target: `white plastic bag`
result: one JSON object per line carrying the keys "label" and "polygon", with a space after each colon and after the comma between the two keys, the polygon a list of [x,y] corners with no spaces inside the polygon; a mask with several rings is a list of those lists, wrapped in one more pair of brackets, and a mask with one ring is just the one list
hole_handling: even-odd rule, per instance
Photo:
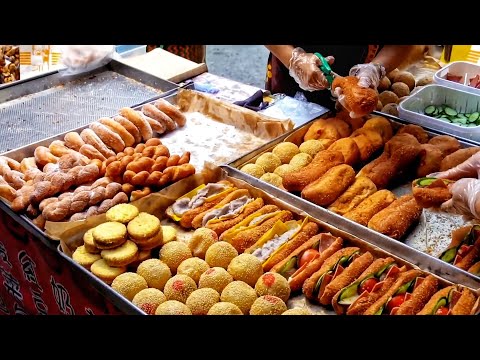
{"label": "white plastic bag", "polygon": [[79,74],[90,71],[107,64],[118,55],[115,51],[115,45],[64,45],[61,47],[62,51],[62,55],[61,62],[66,68],[59,71],[63,76]]}

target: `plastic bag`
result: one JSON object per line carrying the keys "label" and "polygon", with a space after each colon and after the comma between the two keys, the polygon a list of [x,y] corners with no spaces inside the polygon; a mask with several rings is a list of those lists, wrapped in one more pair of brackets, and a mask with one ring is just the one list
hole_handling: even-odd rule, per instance
{"label": "plastic bag", "polygon": [[119,56],[115,51],[115,45],[65,45],[61,47],[62,53],[61,62],[66,68],[59,71],[63,76],[85,73],[107,64],[115,57]]}

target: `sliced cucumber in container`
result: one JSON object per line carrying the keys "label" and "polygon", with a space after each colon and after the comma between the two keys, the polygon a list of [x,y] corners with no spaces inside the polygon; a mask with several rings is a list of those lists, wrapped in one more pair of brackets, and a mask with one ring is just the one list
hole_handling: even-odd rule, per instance
{"label": "sliced cucumber in container", "polygon": [[424,110],[424,114],[442,121],[453,123],[459,126],[469,127],[473,127],[480,126],[480,112],[467,113],[463,113],[459,112],[452,107],[443,103],[442,105],[431,105],[427,106]]}
{"label": "sliced cucumber in container", "polygon": [[455,116],[459,113],[457,111],[447,106],[448,107],[445,107],[444,111],[447,115],[451,116]]}
{"label": "sliced cucumber in container", "polygon": [[431,115],[437,110],[435,106],[431,105],[425,108],[424,113],[428,115]]}

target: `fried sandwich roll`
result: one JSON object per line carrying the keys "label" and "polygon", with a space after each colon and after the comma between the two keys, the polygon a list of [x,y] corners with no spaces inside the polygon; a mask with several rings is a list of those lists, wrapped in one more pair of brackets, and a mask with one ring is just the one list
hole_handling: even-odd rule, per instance
{"label": "fried sandwich roll", "polygon": [[[389,270],[395,263],[394,259],[390,257],[385,258],[379,258],[375,260],[358,276],[356,280],[344,287],[336,293],[332,300],[332,305],[336,313],[340,315],[346,313],[350,305],[363,294],[366,295],[370,293],[375,285],[385,279]],[[364,309],[365,310],[371,305],[367,305]]]}
{"label": "fried sandwich roll", "polygon": [[279,221],[286,222],[293,219],[293,214],[287,210],[275,211],[273,216],[266,216],[259,219],[257,224],[248,226],[244,229],[240,228],[235,232],[221,238],[229,242],[236,248],[239,253],[243,253],[248,248],[254,244]]}
{"label": "fried sandwich roll", "polygon": [[387,207],[372,217],[368,224],[368,227],[383,234],[398,240],[403,236],[412,225],[418,221],[422,212],[422,208],[417,203],[412,195],[403,195]]}
{"label": "fried sandwich roll", "polygon": [[343,216],[362,225],[367,226],[369,221],[375,214],[384,209],[396,200],[395,194],[388,190],[384,189],[376,192],[368,197],[359,204],[352,210],[344,214]]}
{"label": "fried sandwich roll", "polygon": [[176,200],[172,205],[167,208],[166,213],[172,220],[179,222],[182,227],[187,228],[192,228],[192,221],[195,216],[213,207],[217,204],[231,192],[237,188],[232,183],[223,180],[216,183],[203,184]]}
{"label": "fried sandwich roll", "polygon": [[355,177],[353,184],[349,186],[345,192],[338,197],[328,208],[330,210],[338,214],[343,215],[351,211],[364,200],[368,197],[373,194],[377,191],[376,185],[368,178],[363,176]]}
{"label": "fried sandwich roll", "polygon": [[384,295],[383,295],[374,303],[367,309],[365,310],[364,315],[380,315],[384,313],[390,313],[393,308],[397,307],[396,299],[401,299],[405,300],[405,295],[410,288],[414,286],[416,278],[422,276],[422,271],[413,269],[400,274],[398,278],[395,282],[387,291]]}
{"label": "fried sandwich roll", "polygon": [[462,289],[455,285],[453,285],[442,289],[435,293],[428,302],[418,314],[419,315],[467,315],[475,313],[475,308],[477,301],[477,297],[472,291],[467,288]]}
{"label": "fried sandwich roll", "polygon": [[344,156],[340,151],[332,150],[325,150],[317,153],[310,164],[298,171],[286,174],[283,178],[283,185],[287,191],[302,191],[306,186],[319,178],[327,172],[331,168],[337,165],[345,163]]}
{"label": "fried sandwich roll", "polygon": [[302,198],[303,198],[321,206],[327,206],[333,203],[355,180],[355,171],[350,165],[342,164],[333,167],[326,172],[323,176],[306,186],[301,193]]}
{"label": "fried sandwich roll", "polygon": [[359,254],[360,249],[357,247],[347,247],[338,251],[328,258],[323,264],[320,269],[310,276],[303,284],[302,291],[307,298],[312,301],[318,301],[317,298],[319,294],[325,288],[321,286],[323,282],[328,283],[334,275],[338,268],[340,267],[344,268],[350,264]]}
{"label": "fried sandwich roll", "polygon": [[449,190],[447,185],[454,182],[446,179],[439,179],[431,177],[425,177],[417,179],[412,182],[412,192],[415,199],[418,204],[423,208],[438,207],[444,202],[451,199],[452,195]]}
{"label": "fried sandwich roll", "polygon": [[299,291],[306,280],[321,267],[326,259],[342,248],[343,244],[343,240],[339,237],[335,237],[329,233],[322,233],[314,236],[294,251],[287,257],[272,268],[271,271],[276,272],[287,278],[289,284],[292,292]]}
{"label": "fried sandwich roll", "polygon": [[470,268],[475,262],[478,256],[480,235],[480,225],[469,225],[452,231],[452,241],[446,250],[440,255],[440,259],[442,260],[460,267],[465,270]]}
{"label": "fried sandwich roll", "polygon": [[318,298],[321,305],[330,305],[334,296],[343,288],[353,282],[374,260],[373,256],[370,252],[366,252],[354,260],[345,269],[337,268],[336,274],[333,274],[332,278],[329,283],[325,278],[322,283],[322,288],[319,289]]}
{"label": "fried sandwich roll", "polygon": [[430,298],[434,295],[438,288],[439,283],[437,279],[433,275],[429,275],[418,285],[413,291],[411,297],[402,304],[400,306],[394,315],[414,315],[418,313],[427,303]]}

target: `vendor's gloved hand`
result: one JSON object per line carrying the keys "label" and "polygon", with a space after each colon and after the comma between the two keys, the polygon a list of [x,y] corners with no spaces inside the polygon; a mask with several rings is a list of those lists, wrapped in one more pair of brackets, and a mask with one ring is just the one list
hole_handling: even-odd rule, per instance
{"label": "vendor's gloved hand", "polygon": [[475,218],[480,219],[480,180],[473,178],[464,178],[457,181],[450,186],[450,191],[452,194],[452,198],[441,205],[442,210],[450,213],[454,213]]}
{"label": "vendor's gloved hand", "polygon": [[473,155],[462,163],[451,169],[441,172],[431,174],[428,176],[453,180],[456,180],[464,178],[480,178],[480,152]]}
{"label": "vendor's gloved hand", "polygon": [[[341,87],[336,87],[334,91],[332,91],[332,95],[337,98],[336,104],[335,107],[337,111],[341,111],[343,109],[347,109],[346,105],[345,104],[345,95],[343,95],[343,92]],[[363,114],[358,114],[350,110],[349,115],[352,118],[358,118],[363,116]]]}
{"label": "vendor's gloved hand", "polygon": [[[321,63],[320,59],[312,53],[307,53],[301,48],[298,47],[293,50],[289,65],[289,74],[299,85],[301,89],[308,91],[313,91],[326,89],[329,85],[328,81],[319,67]],[[331,64],[333,65],[334,59],[331,55],[325,58]]]}
{"label": "vendor's gloved hand", "polygon": [[358,84],[360,87],[367,88],[377,89],[381,78],[385,76],[385,69],[382,65],[374,63],[369,63],[365,64],[359,64],[352,67],[349,72],[349,76],[356,76],[359,80]]}
{"label": "vendor's gloved hand", "polygon": [[62,63],[72,72],[81,72],[88,71],[106,64],[110,61],[115,52],[115,45],[64,45],[62,48]]}

